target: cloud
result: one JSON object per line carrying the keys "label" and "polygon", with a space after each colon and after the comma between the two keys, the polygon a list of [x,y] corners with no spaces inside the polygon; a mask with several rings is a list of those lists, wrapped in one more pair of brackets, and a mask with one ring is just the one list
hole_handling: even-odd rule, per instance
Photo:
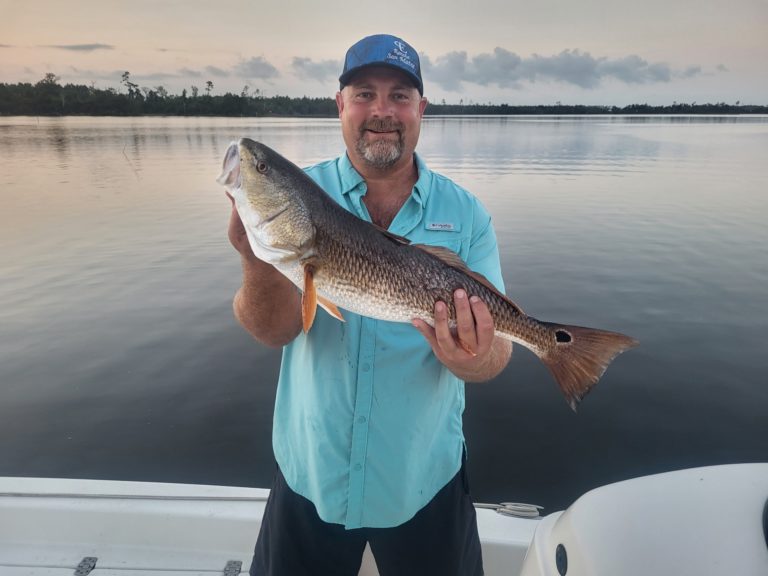
{"label": "cloud", "polygon": [[0,48],[10,48],[14,47],[13,45],[1,44],[0,43]]}
{"label": "cloud", "polygon": [[239,76],[251,79],[267,79],[279,76],[278,70],[261,56],[257,57],[253,57],[247,60],[241,62],[234,66],[233,72]]}
{"label": "cloud", "polygon": [[153,73],[143,73],[132,74],[132,79],[143,81],[162,81],[172,79],[180,78],[181,77],[178,73],[160,72],[155,72]]}
{"label": "cloud", "polygon": [[68,71],[77,75],[84,76],[86,75],[95,76],[97,75],[103,77],[111,73],[106,73],[102,71],[97,72],[93,70],[80,68],[70,65],[68,67]]}
{"label": "cloud", "polygon": [[658,82],[669,82],[672,77],[672,71],[668,64],[662,63],[649,63],[635,54],[622,58],[610,60],[605,58],[595,59],[585,53],[582,57],[594,62],[594,75],[590,78],[589,87],[597,86],[605,78],[613,78],[628,84],[638,84]]}
{"label": "cloud", "polygon": [[291,65],[294,72],[300,79],[310,79],[324,82],[329,79],[334,79],[339,75],[342,68],[342,61],[332,60],[323,60],[315,63],[311,58],[301,57],[294,57]]}
{"label": "cloud", "polygon": [[187,68],[183,68],[178,70],[178,74],[181,76],[188,77],[198,78],[202,76],[201,72]]}
{"label": "cloud", "polygon": [[205,72],[209,75],[219,77],[227,77],[231,74],[227,71],[217,67],[209,65],[205,67]]}
{"label": "cloud", "polygon": [[423,70],[427,78],[449,91],[460,91],[463,83],[520,88],[523,82],[551,81],[575,85],[585,89],[596,89],[604,80],[614,80],[628,84],[637,84],[669,82],[674,78],[690,78],[702,74],[700,66],[690,66],[681,71],[674,71],[668,64],[661,62],[651,63],[636,55],[631,55],[621,58],[593,57],[590,53],[577,50],[566,50],[551,56],[533,55],[525,58],[498,46],[492,53],[482,53],[470,58],[465,51],[451,52],[436,58],[434,62],[425,55],[421,56]]}
{"label": "cloud", "polygon": [[[597,70],[598,62],[587,53],[576,51],[565,50],[559,54],[547,57],[536,54],[521,63],[525,79],[534,82],[539,79],[553,80],[577,85],[583,88],[593,88],[599,84],[599,76]],[[609,74],[615,74],[620,73],[620,65],[617,65],[617,69],[610,71],[610,67],[605,71]]]}
{"label": "cloud", "polygon": [[112,50],[116,47],[112,45],[96,43],[91,43],[89,44],[81,44],[59,45],[48,45],[43,47],[65,50],[71,51],[90,52],[98,50]]}
{"label": "cloud", "polygon": [[481,54],[473,58],[473,65],[474,73],[476,77],[475,82],[485,85],[495,81],[492,78],[499,78],[495,82],[500,86],[504,87],[518,84],[517,72],[523,63],[522,57],[498,46],[492,54]]}
{"label": "cloud", "polygon": [[690,78],[698,76],[702,74],[702,70],[700,66],[690,66],[684,70],[677,73],[676,76],[680,78]]}
{"label": "cloud", "polygon": [[463,51],[460,52],[451,52],[437,58],[433,65],[432,61],[425,55],[420,55],[420,59],[422,70],[422,75],[449,91],[460,91],[462,81],[474,82],[467,70],[468,64],[467,53]]}

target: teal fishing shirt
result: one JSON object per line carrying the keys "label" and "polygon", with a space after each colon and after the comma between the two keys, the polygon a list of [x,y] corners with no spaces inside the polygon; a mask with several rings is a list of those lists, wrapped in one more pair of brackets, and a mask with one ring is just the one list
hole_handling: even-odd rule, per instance
{"label": "teal fishing shirt", "polygon": [[[464,447],[462,417],[465,405],[464,383],[438,361],[425,339],[411,324],[377,320],[340,309],[346,321],[341,323],[319,307],[312,329],[284,347],[274,415],[273,446],[278,465],[292,490],[313,502],[323,521],[344,525],[347,529],[395,527],[414,517],[460,469]],[[446,247],[458,253],[470,268],[485,275],[499,290],[504,291],[496,239],[489,215],[476,198],[444,176],[430,171],[417,155],[418,179],[410,196],[388,229],[417,243]],[[362,200],[366,192],[366,183],[345,155],[305,170],[339,205],[366,221],[372,221]]]}

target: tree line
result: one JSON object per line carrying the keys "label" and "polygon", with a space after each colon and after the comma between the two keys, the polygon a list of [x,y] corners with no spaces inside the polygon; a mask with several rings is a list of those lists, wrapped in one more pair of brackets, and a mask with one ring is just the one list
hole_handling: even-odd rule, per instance
{"label": "tree line", "polygon": [[[213,95],[214,82],[208,80],[202,92],[194,85],[178,94],[170,94],[161,86],[150,88],[140,87],[131,80],[129,72],[124,72],[121,83],[125,92],[112,88],[100,89],[93,86],[69,84],[61,85],[57,76],[51,72],[36,83],[0,84],[0,115],[105,115],[128,116],[152,115],[187,116],[277,116],[337,117],[337,110],[334,98],[321,98],[274,96],[267,97],[257,89],[252,91],[247,85],[239,94],[228,92],[222,95]],[[767,114],[768,106],[720,103],[674,103],[670,105],[631,104],[627,106],[573,105],[561,104],[532,106],[467,102],[461,100],[459,104],[430,103],[425,113],[429,115],[508,115],[547,114]]]}

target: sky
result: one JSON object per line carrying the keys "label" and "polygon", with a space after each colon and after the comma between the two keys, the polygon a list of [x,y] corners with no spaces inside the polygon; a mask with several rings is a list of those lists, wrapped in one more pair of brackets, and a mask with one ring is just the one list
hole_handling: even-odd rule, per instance
{"label": "sky", "polygon": [[345,52],[352,43],[369,34],[390,33],[407,40],[420,54],[426,95],[432,102],[468,103],[628,105],[632,103],[671,104],[675,102],[768,104],[768,0],[474,0],[470,2],[423,0],[338,1],[176,0],[0,0],[0,83],[36,82],[51,72],[64,84],[70,83],[125,90],[119,83],[125,71],[137,85],[150,89],[162,86],[172,94],[196,85],[202,94],[210,80],[213,94],[248,92],[252,94],[322,97],[335,95]]}

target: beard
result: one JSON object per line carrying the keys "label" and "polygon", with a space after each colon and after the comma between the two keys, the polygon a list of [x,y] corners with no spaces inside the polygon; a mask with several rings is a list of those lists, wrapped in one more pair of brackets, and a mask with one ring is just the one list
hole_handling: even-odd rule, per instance
{"label": "beard", "polygon": [[[361,127],[360,134],[355,146],[357,152],[372,168],[383,169],[393,166],[402,157],[404,146],[402,127],[401,123],[385,120],[372,120],[367,122]],[[377,139],[372,142],[367,140],[365,133],[369,130],[381,132],[396,131],[398,135],[398,139],[383,138]]]}

